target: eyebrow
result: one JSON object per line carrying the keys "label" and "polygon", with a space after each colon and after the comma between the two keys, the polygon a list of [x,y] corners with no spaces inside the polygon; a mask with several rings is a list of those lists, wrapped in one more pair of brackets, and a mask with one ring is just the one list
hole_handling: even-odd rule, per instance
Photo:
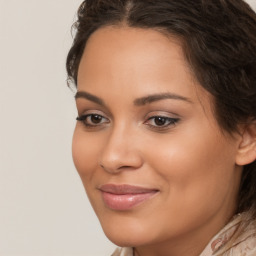
{"label": "eyebrow", "polygon": [[183,96],[173,93],[162,93],[158,94],[154,94],[139,98],[134,100],[134,105],[139,106],[141,106],[152,103],[153,102],[161,100],[170,99],[177,100],[181,100],[192,104],[193,102],[189,99]]}
{"label": "eyebrow", "polygon": [[75,95],[75,99],[82,98],[86,99],[95,103],[102,106],[105,106],[105,104],[103,100],[96,96],[84,91],[78,91]]}
{"label": "eyebrow", "polygon": [[[153,102],[167,99],[180,100],[187,102],[192,104],[193,102],[189,99],[183,96],[173,93],[159,93],[161,94],[156,94],[148,95],[144,97],[138,98],[134,100],[134,105],[137,106],[141,106],[152,103]],[[75,95],[75,99],[82,98],[86,99],[95,103],[102,106],[106,106],[106,105],[102,99],[96,96],[84,91],[78,91]]]}

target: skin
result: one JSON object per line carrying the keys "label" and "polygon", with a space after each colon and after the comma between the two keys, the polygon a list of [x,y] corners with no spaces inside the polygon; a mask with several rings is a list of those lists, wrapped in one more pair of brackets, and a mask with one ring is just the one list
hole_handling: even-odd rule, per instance
{"label": "skin", "polygon": [[[82,121],[77,122],[73,139],[73,157],[75,165],[84,185],[89,199],[107,237],[119,246],[134,246],[136,255],[145,256],[180,256],[187,255],[196,256],[200,254],[213,236],[227,223],[236,211],[236,201],[242,170],[236,163],[238,149],[241,142],[240,136],[229,136],[220,129],[212,110],[212,98],[200,85],[193,76],[183,54],[179,40],[165,36],[154,30],[123,27],[106,27],[98,30],[89,38],[79,67],[78,78],[78,92],[86,92],[99,98],[97,103],[94,98],[81,96],[76,99],[78,115],[95,114],[102,116],[102,120],[98,123],[90,115],[86,120],[87,127]],[[109,184],[127,184],[160,190],[154,197],[127,211],[111,210],[104,204],[99,186]],[[156,99],[151,102],[137,100],[140,98],[163,93],[176,94],[175,98]],[[154,116],[166,116],[164,125],[158,125]],[[169,118],[178,119],[178,122],[167,122]]]}

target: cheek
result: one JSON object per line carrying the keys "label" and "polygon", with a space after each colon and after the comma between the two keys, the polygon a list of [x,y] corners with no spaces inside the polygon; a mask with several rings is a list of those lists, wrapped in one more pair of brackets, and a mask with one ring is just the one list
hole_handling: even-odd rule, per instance
{"label": "cheek", "polygon": [[86,180],[90,181],[95,169],[97,168],[98,147],[99,143],[97,143],[94,139],[92,143],[92,139],[88,134],[88,133],[83,132],[81,128],[78,124],[74,132],[72,146],[72,154],[74,163],[77,170],[83,182]]}
{"label": "cheek", "polygon": [[[201,132],[201,137],[199,141],[195,136],[176,136],[169,139],[158,140],[158,143],[151,141],[154,146],[154,152],[150,151],[148,145],[145,145],[145,150],[150,168],[162,185],[162,200],[156,215],[158,220],[158,226],[165,227],[169,225],[169,229],[165,229],[166,232],[175,233],[184,232],[194,228],[206,222],[222,210],[226,203],[230,209],[235,198],[234,192],[237,185],[235,181],[232,148],[227,144],[216,140],[218,137],[207,136]],[[176,220],[173,223],[170,219]]]}
{"label": "cheek", "polygon": [[74,132],[72,146],[72,150],[73,160],[77,171],[80,177],[82,182],[88,198],[96,214],[101,214],[101,207],[98,207],[97,204],[101,199],[100,195],[97,191],[95,194],[95,186],[98,184],[93,181],[97,180],[98,166],[98,158],[100,150],[100,145],[103,145],[100,142],[100,136],[93,136],[93,134],[84,131],[80,124],[77,124],[76,128]]}
{"label": "cheek", "polygon": [[[167,190],[166,197],[170,196],[171,200],[177,201],[177,206],[184,207],[187,201],[188,210],[195,203],[208,205],[210,197],[216,204],[222,201],[223,196],[229,195],[228,186],[234,182],[234,147],[222,138],[222,139],[215,133],[208,129],[199,130],[184,132],[181,137],[176,132],[176,136],[170,136],[169,140],[164,139],[158,143],[154,143],[154,156],[151,151],[147,151],[148,159],[152,168],[161,176]],[[215,200],[219,198],[219,202]]]}

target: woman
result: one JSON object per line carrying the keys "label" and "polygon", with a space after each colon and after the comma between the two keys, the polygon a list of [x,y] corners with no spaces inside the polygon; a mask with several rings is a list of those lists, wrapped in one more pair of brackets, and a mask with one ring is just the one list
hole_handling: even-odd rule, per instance
{"label": "woman", "polygon": [[141,256],[256,255],[256,229],[255,224],[256,206],[256,14],[241,0],[106,0],[89,0],[83,2],[78,11],[78,20],[75,24],[76,35],[67,59],[68,80],[77,86],[76,100],[78,115],[73,141],[73,159],[90,201],[106,235],[111,241],[120,246],[112,255]]}

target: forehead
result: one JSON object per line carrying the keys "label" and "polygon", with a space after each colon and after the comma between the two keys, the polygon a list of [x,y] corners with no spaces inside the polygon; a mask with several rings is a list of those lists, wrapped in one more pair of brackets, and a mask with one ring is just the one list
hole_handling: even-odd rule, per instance
{"label": "forehead", "polygon": [[[115,73],[115,76],[122,75],[125,73],[132,73],[132,77],[135,77],[139,72],[141,76],[143,73],[149,75],[151,71],[167,71],[171,73],[182,72],[186,72],[191,74],[191,78],[193,77],[188,64],[184,57],[181,45],[178,39],[172,38],[168,38],[159,32],[151,29],[144,29],[124,27],[104,27],[95,31],[90,37],[87,43],[80,63],[78,75],[78,84],[83,78],[96,75],[100,79],[102,75]],[[101,72],[101,76],[94,74],[99,71]],[[171,65],[175,63],[177,65]]]}
{"label": "forehead", "polygon": [[99,29],[91,35],[85,48],[79,68],[78,77],[78,90],[85,90],[91,93],[101,95],[104,91],[104,95],[110,93],[119,95],[126,92],[126,97],[131,94],[134,98],[153,93],[165,92],[178,93],[187,98],[191,97],[197,100],[200,96],[200,105],[206,97],[208,102],[210,96],[200,85],[195,78],[187,61],[183,53],[182,44],[179,39],[171,36],[167,36],[160,32],[152,29],[145,29],[125,27],[112,27],[108,26]]}
{"label": "forehead", "polygon": [[[136,60],[138,61],[139,57],[142,60],[146,58],[151,56],[152,58],[157,56],[161,57],[166,56],[167,48],[172,47],[172,57],[185,61],[181,45],[181,41],[179,39],[172,36],[168,36],[158,31],[151,29],[146,29],[126,27],[109,26],[98,29],[94,32],[89,38],[86,45],[84,53],[84,57],[88,58],[92,54],[97,53],[106,56],[113,55],[111,56],[127,57],[131,57],[125,60],[132,60],[133,55],[129,55],[136,52],[138,58]],[[150,52],[152,54],[147,54]]]}

